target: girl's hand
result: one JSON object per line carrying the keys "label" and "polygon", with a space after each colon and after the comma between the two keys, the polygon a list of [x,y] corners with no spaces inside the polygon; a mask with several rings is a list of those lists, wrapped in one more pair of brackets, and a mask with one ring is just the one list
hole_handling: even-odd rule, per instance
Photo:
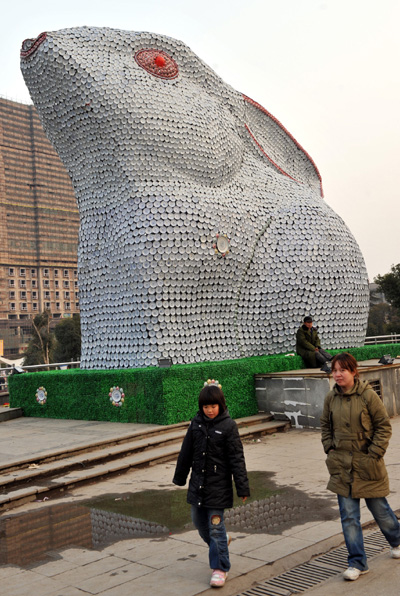
{"label": "girl's hand", "polygon": [[242,501],[244,505],[248,497],[246,496],[241,498],[243,499],[242,500]]}

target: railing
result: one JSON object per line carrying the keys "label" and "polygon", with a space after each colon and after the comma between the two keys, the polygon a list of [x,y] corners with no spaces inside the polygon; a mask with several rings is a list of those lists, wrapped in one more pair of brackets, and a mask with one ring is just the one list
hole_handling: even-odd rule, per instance
{"label": "railing", "polygon": [[395,343],[400,343],[400,334],[389,334],[391,335],[372,336],[366,337],[365,340],[364,345],[384,344]]}
{"label": "railing", "polygon": [[0,394],[5,394],[8,390],[8,384],[7,379],[10,374],[16,374],[26,372],[44,371],[48,371],[52,369],[56,369],[61,370],[69,368],[80,368],[80,361],[69,361],[71,362],[58,363],[35,365],[29,365],[21,367],[17,366],[0,367],[0,377],[1,381],[4,380],[4,383],[0,382]]}

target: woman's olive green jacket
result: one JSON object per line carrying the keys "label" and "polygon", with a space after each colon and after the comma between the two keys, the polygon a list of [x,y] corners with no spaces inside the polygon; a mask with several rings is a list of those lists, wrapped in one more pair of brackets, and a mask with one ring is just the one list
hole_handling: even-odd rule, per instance
{"label": "woman's olive green jacket", "polygon": [[321,417],[322,441],[324,450],[327,455],[326,464],[330,474],[330,478],[327,488],[333,492],[345,497],[350,496],[354,498],[374,498],[387,496],[389,492],[389,481],[383,457],[386,451],[391,435],[391,424],[385,408],[380,398],[366,381],[356,380],[355,384],[349,392],[343,394],[337,385],[329,392],[325,399],[323,413]]}

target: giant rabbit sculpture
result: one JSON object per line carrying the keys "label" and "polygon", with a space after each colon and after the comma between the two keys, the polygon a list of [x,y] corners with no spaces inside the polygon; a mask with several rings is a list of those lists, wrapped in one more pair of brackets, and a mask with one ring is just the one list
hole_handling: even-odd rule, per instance
{"label": "giant rabbit sculpture", "polygon": [[78,255],[79,289],[82,329],[82,368],[113,368],[155,365],[160,357],[170,357],[175,364],[293,351],[295,331],[304,314],[311,314],[322,323],[325,347],[358,346],[364,339],[368,307],[367,273],[358,245],[345,224],[322,199],[321,177],[313,161],[287,130],[259,104],[230,87],[183,43],[162,35],[89,27],[82,27],[47,33],[23,42],[21,53],[22,72],[44,128],[71,176],[80,213],[80,231]]}

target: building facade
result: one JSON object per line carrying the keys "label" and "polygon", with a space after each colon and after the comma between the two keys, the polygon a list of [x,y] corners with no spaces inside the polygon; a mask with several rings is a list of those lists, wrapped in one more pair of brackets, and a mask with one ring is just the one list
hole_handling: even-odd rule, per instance
{"label": "building facade", "polygon": [[79,218],[75,197],[70,179],[56,152],[46,137],[34,107],[0,98],[0,339],[3,339],[4,356],[11,357],[23,352],[30,338],[33,317],[46,309],[50,311],[55,324],[57,319],[72,316],[79,312],[79,296],[77,272],[77,249]]}

